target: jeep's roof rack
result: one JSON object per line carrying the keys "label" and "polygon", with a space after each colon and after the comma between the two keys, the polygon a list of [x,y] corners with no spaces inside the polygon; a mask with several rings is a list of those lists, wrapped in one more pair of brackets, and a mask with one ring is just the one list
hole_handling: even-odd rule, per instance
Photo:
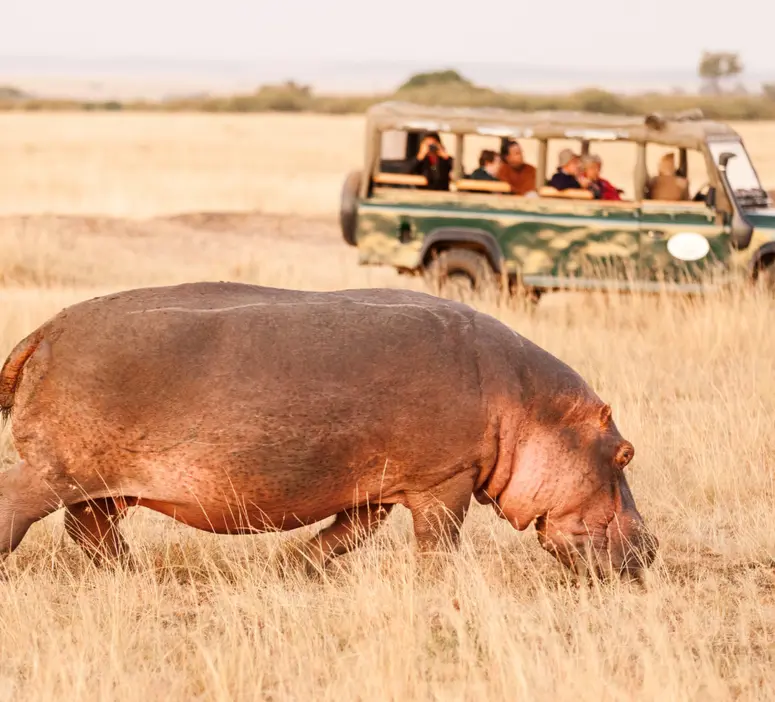
{"label": "jeep's roof rack", "polygon": [[579,139],[587,141],[631,141],[641,143],[652,143],[679,148],[699,149],[708,139],[726,138],[740,140],[739,134],[726,124],[706,119],[700,110],[690,110],[670,115],[654,113],[644,116],[619,116],[577,111],[548,111],[522,112],[499,108],[432,107],[402,102],[390,101],[376,104],[367,111],[367,125],[380,131],[395,130],[430,130],[460,134],[476,134],[501,137],[546,139],[559,138]]}

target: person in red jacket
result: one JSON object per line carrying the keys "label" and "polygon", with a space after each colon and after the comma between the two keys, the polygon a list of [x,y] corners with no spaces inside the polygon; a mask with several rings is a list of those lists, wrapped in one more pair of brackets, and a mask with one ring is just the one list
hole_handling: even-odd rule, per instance
{"label": "person in red jacket", "polygon": [[621,200],[621,191],[600,176],[602,165],[601,158],[595,154],[588,154],[582,157],[582,163],[585,175],[589,182],[588,189],[592,192],[596,199],[607,200]]}

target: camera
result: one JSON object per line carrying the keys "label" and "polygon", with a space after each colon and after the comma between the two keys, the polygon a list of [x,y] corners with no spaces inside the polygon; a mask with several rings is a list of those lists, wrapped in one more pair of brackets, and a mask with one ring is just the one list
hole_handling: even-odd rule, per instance
{"label": "camera", "polygon": [[428,148],[430,150],[428,151],[434,152],[434,153],[438,151],[439,147],[437,144],[433,143],[431,143]]}

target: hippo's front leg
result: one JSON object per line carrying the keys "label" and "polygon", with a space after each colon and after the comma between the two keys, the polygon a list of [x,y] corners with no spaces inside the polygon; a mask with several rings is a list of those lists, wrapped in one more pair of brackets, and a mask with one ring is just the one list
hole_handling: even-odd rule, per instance
{"label": "hippo's front leg", "polygon": [[358,507],[346,510],[337,514],[334,522],[323,529],[303,545],[301,551],[308,570],[313,571],[320,571],[332,558],[344,554],[360,545],[373,534],[376,529],[391,511],[393,504],[367,504]]}
{"label": "hippo's front leg", "polygon": [[405,492],[405,503],[412,514],[414,530],[418,548],[422,552],[429,552],[439,548],[448,549],[456,549],[459,544],[460,529],[470,504],[476,477],[476,471],[473,467],[468,470],[457,472],[447,480],[427,490]]}

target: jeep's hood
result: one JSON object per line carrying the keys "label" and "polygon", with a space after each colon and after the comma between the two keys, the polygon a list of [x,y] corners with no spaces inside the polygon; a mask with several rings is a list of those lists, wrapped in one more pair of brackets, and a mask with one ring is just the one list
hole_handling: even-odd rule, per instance
{"label": "jeep's hood", "polygon": [[775,207],[769,207],[767,208],[755,208],[743,210],[746,218],[747,218],[755,228],[762,228],[775,229]]}

